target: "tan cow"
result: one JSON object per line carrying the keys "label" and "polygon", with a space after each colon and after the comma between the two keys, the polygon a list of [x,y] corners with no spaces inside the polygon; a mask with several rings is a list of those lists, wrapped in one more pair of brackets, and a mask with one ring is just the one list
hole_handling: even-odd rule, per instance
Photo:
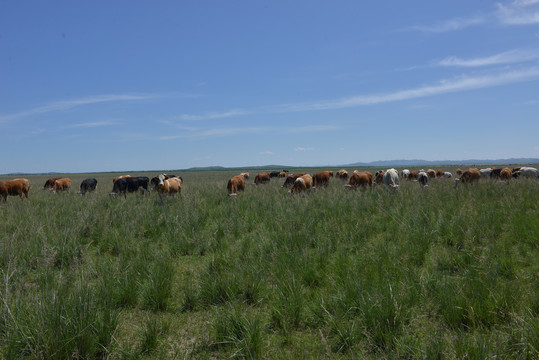
{"label": "tan cow", "polygon": [[[183,182],[181,177],[169,177],[161,173],[160,175],[152,179],[152,183],[155,189],[158,193],[161,200],[164,194],[167,201],[169,195],[175,196],[175,194],[179,194],[181,197]],[[157,182],[153,180],[157,178]]]}
{"label": "tan cow", "polygon": [[30,188],[28,179],[21,178],[19,179],[15,179],[4,182],[0,182],[0,196],[3,198],[4,202],[7,202],[7,196],[19,196],[23,201],[23,194],[28,200],[28,193]]}
{"label": "tan cow", "polygon": [[327,171],[324,171],[313,174],[312,179],[313,177],[313,186],[316,187],[325,186],[327,187],[329,183],[330,177],[331,177],[333,172]]}
{"label": "tan cow", "polygon": [[455,179],[455,188],[457,187],[459,183],[477,183],[481,177],[481,172],[476,168],[470,168],[465,171],[462,174],[459,178]]}
{"label": "tan cow", "polygon": [[313,183],[313,179],[310,174],[305,174],[305,175],[298,177],[295,181],[292,187],[289,191],[290,194],[295,194],[300,193],[312,188]]}
{"label": "tan cow", "polygon": [[350,189],[354,190],[360,187],[366,188],[368,185],[372,191],[373,177],[372,173],[368,172],[369,171],[365,171],[363,172],[353,173],[350,177],[348,185],[345,186],[346,189]]}
{"label": "tan cow", "polygon": [[51,178],[47,180],[45,184],[43,189],[46,190],[51,190],[56,180],[61,179],[61,177],[57,177],[55,178]]}
{"label": "tan cow", "polygon": [[245,180],[246,178],[244,173],[241,174],[233,177],[229,180],[227,184],[228,196],[236,196],[239,190],[240,191],[244,191],[245,185]]}
{"label": "tan cow", "polygon": [[349,176],[349,172],[344,169],[340,169],[336,174],[336,177],[343,180],[347,180]]}
{"label": "tan cow", "polygon": [[254,183],[257,184],[255,185],[269,183],[270,181],[270,173],[268,172],[259,172],[255,177]]}
{"label": "tan cow", "polygon": [[292,174],[287,176],[285,181],[282,186],[283,187],[292,187],[296,179],[304,175],[306,175],[306,173],[302,172],[304,173],[300,173]]}
{"label": "tan cow", "polygon": [[71,180],[68,178],[62,178],[55,180],[51,190],[52,193],[56,193],[58,191],[69,191],[71,184]]}
{"label": "tan cow", "polygon": [[506,181],[507,181],[511,180],[512,176],[512,170],[506,167],[500,171],[500,179]]}

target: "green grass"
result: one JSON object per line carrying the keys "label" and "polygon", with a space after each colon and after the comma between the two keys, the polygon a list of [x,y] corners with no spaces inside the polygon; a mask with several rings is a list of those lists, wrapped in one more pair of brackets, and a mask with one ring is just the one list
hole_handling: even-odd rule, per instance
{"label": "green grass", "polygon": [[[185,172],[183,197],[163,202],[154,192],[149,198],[134,194],[114,200],[108,197],[115,174],[72,174],[72,192],[53,195],[41,189],[48,176],[28,176],[32,186],[29,201],[11,197],[0,208],[0,358],[131,358],[320,358],[413,359],[498,358],[534,359],[539,358],[539,180],[518,179],[506,184],[483,179],[478,185],[454,188],[451,180],[431,181],[428,189],[421,189],[417,183],[402,181],[400,193],[388,193],[381,187],[368,191],[345,191],[343,182],[332,178],[329,187],[292,197],[281,186],[283,179],[272,179],[269,185],[255,187],[250,178],[244,192],[233,198],[227,197],[226,182],[237,172],[227,171]],[[78,185],[86,176],[98,178],[98,191],[82,197],[76,194]]]}

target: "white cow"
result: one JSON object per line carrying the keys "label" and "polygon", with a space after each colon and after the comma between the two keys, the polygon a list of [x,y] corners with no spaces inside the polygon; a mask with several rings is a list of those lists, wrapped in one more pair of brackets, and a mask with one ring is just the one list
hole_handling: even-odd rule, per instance
{"label": "white cow", "polygon": [[450,172],[444,172],[444,173],[443,177],[446,178],[452,178],[452,173]]}
{"label": "white cow", "polygon": [[383,176],[383,183],[386,187],[386,189],[396,191],[400,190],[399,189],[399,178],[398,173],[393,167],[392,169],[388,169]]}
{"label": "white cow", "polygon": [[479,170],[481,174],[481,177],[489,177],[491,172],[492,172],[492,168],[488,167],[490,168],[481,169]]}
{"label": "white cow", "polygon": [[418,177],[418,183],[419,183],[422,188],[428,187],[428,184],[429,178],[426,172],[422,171],[423,172],[419,172]]}
{"label": "white cow", "polygon": [[408,178],[410,174],[410,170],[408,169],[403,169],[401,173],[403,178],[404,179],[408,179]]}
{"label": "white cow", "polygon": [[520,170],[520,174],[523,176],[533,178],[539,178],[539,171],[537,168],[531,167],[522,167]]}

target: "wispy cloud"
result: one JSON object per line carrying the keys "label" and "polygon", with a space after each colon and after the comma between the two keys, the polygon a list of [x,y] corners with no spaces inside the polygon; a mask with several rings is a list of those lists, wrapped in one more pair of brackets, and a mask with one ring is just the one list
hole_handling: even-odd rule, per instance
{"label": "wispy cloud", "polygon": [[437,62],[436,65],[440,66],[457,67],[480,67],[484,66],[505,64],[525,62],[539,59],[539,51],[535,50],[522,50],[516,49],[486,57],[467,59],[461,59],[454,56],[448,57]]}
{"label": "wispy cloud", "polygon": [[152,94],[137,95],[127,94],[110,94],[106,95],[100,95],[77,99],[66,100],[54,102],[49,104],[12,114],[0,116],[0,122],[12,120],[34,115],[42,114],[57,111],[62,111],[85,105],[101,103],[127,101],[135,101],[146,100],[158,97],[158,95]]}
{"label": "wispy cloud", "polygon": [[202,114],[195,115],[191,114],[183,114],[178,117],[182,120],[193,121],[208,120],[226,118],[241,116],[245,115],[250,114],[251,111],[238,109],[233,109],[235,110],[231,110],[223,112],[209,112]]}
{"label": "wispy cloud", "polygon": [[286,112],[323,110],[338,109],[392,102],[420,98],[442,94],[449,93],[474,90],[521,82],[536,80],[539,78],[539,67],[533,67],[531,68],[490,75],[471,77],[462,77],[454,79],[443,80],[434,85],[430,85],[384,94],[362,95],[339,99],[319,102],[298,104],[287,104],[279,106],[280,111]]}
{"label": "wispy cloud", "polygon": [[496,15],[500,22],[507,25],[527,25],[539,23],[539,0],[517,0],[507,5],[499,3],[496,4],[497,8]]}
{"label": "wispy cloud", "polygon": [[483,17],[477,16],[476,17],[464,18],[456,18],[443,21],[437,23],[433,25],[418,26],[414,26],[409,29],[419,31],[425,32],[438,33],[448,32],[461,30],[468,27],[484,23],[487,20]]}
{"label": "wispy cloud", "polygon": [[261,152],[258,154],[263,155],[273,155],[274,153],[270,151],[263,151],[265,152]]}
{"label": "wispy cloud", "polygon": [[295,147],[297,148],[294,148],[294,151],[298,152],[313,151],[314,151],[314,148],[299,147]]}
{"label": "wispy cloud", "polygon": [[94,122],[90,122],[73,124],[67,127],[72,128],[89,128],[100,127],[116,125],[119,123],[115,121],[98,121]]}

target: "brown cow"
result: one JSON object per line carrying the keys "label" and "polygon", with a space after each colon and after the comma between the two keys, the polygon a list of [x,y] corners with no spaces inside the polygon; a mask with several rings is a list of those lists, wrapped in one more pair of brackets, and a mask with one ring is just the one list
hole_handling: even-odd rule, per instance
{"label": "brown cow", "polygon": [[513,167],[512,172],[514,173],[521,170],[521,167]]}
{"label": "brown cow", "polygon": [[372,191],[373,177],[372,173],[368,172],[369,171],[365,171],[363,172],[353,173],[350,177],[349,183],[344,187],[347,189],[352,189],[354,190],[358,188],[358,187],[362,187],[367,188],[367,184]]}
{"label": "brown cow", "polygon": [[431,179],[432,179],[436,177],[436,171],[433,169],[428,169],[426,172],[430,180]]}
{"label": "brown cow", "polygon": [[341,169],[336,173],[336,177],[343,180],[347,180],[349,176],[349,174],[345,169]]}
{"label": "brown cow", "polygon": [[118,176],[114,178],[113,179],[113,183],[115,183],[118,179],[122,178],[131,177],[131,175],[120,175],[122,176]]}
{"label": "brown cow", "polygon": [[457,176],[461,176],[463,172],[459,167],[456,171]]}
{"label": "brown cow", "polygon": [[286,178],[287,176],[287,172],[283,171],[282,170],[279,174],[279,178]]}
{"label": "brown cow", "polygon": [[52,193],[56,193],[58,191],[69,191],[71,183],[71,180],[68,178],[62,178],[55,180],[51,190]]}
{"label": "brown cow", "polygon": [[457,187],[460,182],[465,183],[477,183],[481,177],[481,172],[476,168],[470,168],[465,171],[462,174],[459,178],[455,179],[455,188]]}
{"label": "brown cow", "polygon": [[270,173],[268,172],[259,172],[255,177],[254,182],[256,185],[270,182]]}
{"label": "brown cow", "polygon": [[385,171],[381,170],[379,172],[378,170],[375,176],[375,180],[374,181],[375,185],[379,185],[382,184],[383,181],[383,177],[385,173]]}
{"label": "brown cow", "polygon": [[248,173],[250,172],[245,172],[241,173],[238,175],[244,177],[244,179],[249,179],[250,174]]}
{"label": "brown cow", "polygon": [[327,187],[331,176],[330,171],[324,171],[316,173],[312,176],[313,180],[313,185],[314,187],[325,186]]}
{"label": "brown cow", "polygon": [[438,169],[436,172],[435,176],[437,177],[435,178],[441,178],[443,177],[445,172],[441,169]]}
{"label": "brown cow", "polygon": [[30,188],[28,179],[21,178],[19,179],[15,179],[4,182],[0,182],[0,194],[3,198],[4,202],[7,202],[7,196],[20,196],[21,200],[23,200],[23,194],[28,200],[28,193]]}
{"label": "brown cow", "polygon": [[503,180],[507,181],[511,180],[512,176],[512,170],[506,167],[500,171],[500,179]]}
{"label": "brown cow", "polygon": [[304,173],[300,173],[292,174],[287,176],[285,181],[282,187],[292,187],[296,179],[304,175],[306,175],[306,173],[302,172]]}
{"label": "brown cow", "polygon": [[160,174],[160,175],[152,179],[152,183],[155,189],[158,193],[162,200],[163,193],[168,201],[168,194],[173,196],[178,193],[181,196],[183,182],[181,177],[169,177],[164,174]]}
{"label": "brown cow", "polygon": [[295,180],[293,185],[291,189],[289,190],[289,194],[300,193],[312,188],[313,183],[313,179],[310,174],[306,174],[299,177]]}
{"label": "brown cow", "polygon": [[56,180],[61,179],[61,177],[57,177],[55,178],[51,178],[47,180],[43,188],[44,190],[48,190],[52,189],[53,186]]}
{"label": "brown cow", "polygon": [[228,192],[228,196],[236,196],[238,191],[244,191],[245,185],[245,174],[243,175],[240,174],[231,178],[228,182],[227,187]]}
{"label": "brown cow", "polygon": [[420,173],[416,170],[410,171],[410,175],[409,173],[407,180],[408,179],[409,181],[416,180],[418,179],[418,175]]}

